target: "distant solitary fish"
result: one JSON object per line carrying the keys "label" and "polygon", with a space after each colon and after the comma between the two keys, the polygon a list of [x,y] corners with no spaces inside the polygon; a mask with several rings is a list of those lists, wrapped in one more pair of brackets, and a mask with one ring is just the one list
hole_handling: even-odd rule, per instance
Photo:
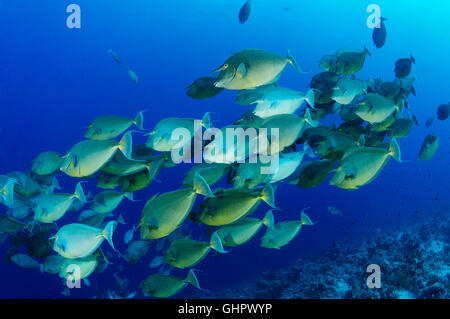
{"label": "distant solitary fish", "polygon": [[436,152],[439,145],[439,139],[436,135],[432,134],[428,134],[425,138],[422,145],[418,156],[418,160],[420,160],[424,161],[429,160],[433,157]]}
{"label": "distant solitary fish", "polygon": [[327,209],[330,214],[335,215],[341,215],[342,217],[342,212],[336,208],[332,206],[328,206]]}
{"label": "distant solitary fish", "polygon": [[121,57],[115,52],[111,49],[107,51],[109,52],[107,53],[111,54],[112,58],[118,63],[121,63],[122,61]]}
{"label": "distant solitary fish", "polygon": [[381,17],[380,19],[380,23],[379,27],[374,28],[373,34],[372,37],[375,45],[377,49],[379,49],[385,45],[387,34],[386,28],[384,22],[385,21],[388,19]]}
{"label": "distant solitary fish", "polygon": [[128,74],[130,78],[130,79],[133,83],[138,84],[139,80],[139,79],[136,73],[129,68],[128,69]]}
{"label": "distant solitary fish", "polygon": [[430,117],[429,120],[428,118],[425,124],[427,128],[428,127],[429,127],[433,124],[434,120],[434,116]]}
{"label": "distant solitary fish", "polygon": [[125,244],[129,244],[132,241],[136,227],[134,224],[133,226],[130,230],[129,229],[126,233],[124,237],[124,242]]}
{"label": "distant solitary fish", "polygon": [[239,12],[239,20],[241,24],[245,23],[248,19],[251,11],[251,0],[247,0],[246,2],[241,8]]}

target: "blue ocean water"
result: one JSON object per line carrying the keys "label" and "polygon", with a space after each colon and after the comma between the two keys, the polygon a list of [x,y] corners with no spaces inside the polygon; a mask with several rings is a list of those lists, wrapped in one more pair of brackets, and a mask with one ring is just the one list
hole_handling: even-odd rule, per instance
{"label": "blue ocean water", "polygon": [[[296,260],[316,255],[337,241],[354,244],[366,236],[399,228],[411,223],[425,222],[435,214],[447,210],[450,205],[449,152],[449,122],[435,120],[431,128],[424,127],[424,121],[436,113],[437,106],[449,102],[449,82],[450,66],[448,62],[450,22],[447,17],[450,7],[446,1],[364,1],[358,0],[336,1],[253,0],[250,19],[244,24],[239,23],[237,16],[243,0],[178,0],[156,1],[131,0],[126,2],[102,0],[44,1],[21,1],[1,0],[0,5],[0,106],[0,173],[29,170],[32,161],[41,151],[52,150],[64,153],[83,138],[86,126],[96,117],[107,114],[133,117],[138,111],[146,109],[144,125],[149,130],[162,118],[173,117],[201,118],[208,111],[217,127],[230,124],[250,108],[234,104],[235,92],[226,90],[214,98],[200,101],[186,97],[185,88],[195,79],[209,74],[234,53],[245,48],[258,48],[284,54],[289,48],[306,74],[299,74],[289,67],[278,81],[280,85],[306,92],[312,76],[320,72],[318,65],[319,58],[342,48],[368,48],[372,53],[357,77],[392,79],[395,60],[413,54],[417,63],[413,67],[417,96],[409,99],[411,108],[421,123],[400,144],[405,163],[390,162],[375,181],[357,191],[346,191],[324,184],[313,189],[303,189],[281,182],[276,190],[277,220],[295,220],[303,208],[310,207],[309,215],[318,225],[304,229],[292,243],[280,250],[270,250],[259,247],[260,233],[249,243],[221,256],[210,254],[199,266],[198,279],[203,288],[214,291],[250,279],[268,269],[275,270]],[[59,277],[17,267],[0,260],[2,275],[0,298],[61,298],[62,283]],[[128,223],[117,230],[115,239],[119,252],[126,249],[122,239],[125,232],[139,220],[143,204],[153,195],[176,189],[188,165],[160,171],[158,181],[134,195],[142,202],[124,202],[118,209]],[[138,283],[155,270],[147,266],[154,255],[154,249],[138,265],[130,266],[118,259],[102,274],[91,278],[92,286],[72,291],[71,297],[90,298],[96,294],[95,285],[102,291],[114,288],[113,275],[121,263],[126,267],[125,275],[131,280],[130,290],[139,290]],[[367,5],[378,4],[387,20],[388,38],[384,47],[378,51],[371,42],[372,31],[366,25]],[[440,146],[432,161],[419,163],[416,158],[423,139],[429,132],[440,136]],[[81,29],[68,29],[66,7],[72,3],[79,4],[82,16]],[[131,82],[123,65],[116,64],[107,53],[108,48],[118,52],[140,79],[138,86]],[[72,192],[76,181],[61,176],[64,191]],[[344,212],[342,216],[329,215],[326,206],[333,206]],[[177,297],[189,297],[196,291],[190,286]],[[69,213],[60,224],[73,221],[76,213]],[[262,216],[268,207],[261,205],[256,215]],[[95,190],[95,182],[87,182],[87,189]],[[0,249],[0,255],[4,255],[8,247],[5,243]],[[173,273],[185,276],[186,270]]]}

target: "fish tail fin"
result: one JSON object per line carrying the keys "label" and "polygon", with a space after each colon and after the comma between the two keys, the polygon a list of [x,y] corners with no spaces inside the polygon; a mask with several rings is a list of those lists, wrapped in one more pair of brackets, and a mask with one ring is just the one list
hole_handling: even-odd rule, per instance
{"label": "fish tail fin", "polygon": [[117,252],[117,249],[115,248],[112,240],[113,234],[117,226],[117,222],[113,221],[109,221],[102,232],[103,237],[105,238],[113,249],[113,250]]}
{"label": "fish tail fin", "polygon": [[305,99],[309,106],[314,109],[315,105],[315,93],[314,89],[311,89],[306,93],[305,98]]}
{"label": "fish tail fin", "polygon": [[214,197],[214,195],[208,184],[204,178],[197,172],[196,172],[193,178],[193,186],[195,193],[200,194],[207,197]]}
{"label": "fish tail fin", "polygon": [[372,56],[371,52],[370,52],[366,46],[364,48],[364,53],[367,55]]}
{"label": "fish tail fin", "polygon": [[272,211],[273,210],[269,210],[266,214],[262,221],[264,225],[266,225],[268,229],[270,229],[272,230],[274,226],[274,217]]}
{"label": "fish tail fin", "polygon": [[287,50],[287,57],[288,61],[297,71],[298,72],[302,74],[304,74],[307,72],[302,71],[298,65],[295,59],[291,54],[290,50]]}
{"label": "fish tail fin", "polygon": [[393,138],[390,143],[389,151],[391,156],[393,156],[395,160],[399,161],[397,162],[402,162],[401,157],[401,152],[399,144],[396,138]]}
{"label": "fish tail fin", "polygon": [[134,200],[134,197],[132,192],[126,192],[124,193],[124,197],[125,197],[129,200],[133,202],[137,201],[138,200]]}
{"label": "fish tail fin", "polygon": [[117,223],[120,224],[121,224],[125,225],[126,223],[121,213],[117,219]]}
{"label": "fish tail fin", "polygon": [[365,146],[366,144],[366,138],[365,134],[363,134],[358,138],[357,145],[360,146]]}
{"label": "fish tail fin", "polygon": [[304,117],[306,122],[307,123],[312,127],[316,127],[318,126],[317,122],[312,119],[311,114],[309,110],[310,109],[306,109]]}
{"label": "fish tail fin", "polygon": [[314,224],[311,220],[305,213],[306,210],[310,208],[308,207],[309,208],[304,208],[301,212],[301,224],[304,225],[310,226],[314,225]]}
{"label": "fish tail fin", "polygon": [[193,269],[190,269],[188,273],[188,275],[185,281],[190,284],[196,288],[200,290],[207,291],[207,290],[202,289],[199,284],[198,280],[195,274]]}
{"label": "fish tail fin", "polygon": [[305,141],[302,152],[304,157],[306,155],[311,158],[317,157],[316,156],[316,155],[307,141],[306,143]]}
{"label": "fish tail fin", "polygon": [[119,142],[118,147],[123,154],[129,159],[131,159],[132,149],[132,132],[130,131],[126,133],[125,133],[122,138]]}
{"label": "fish tail fin", "polygon": [[410,58],[413,63],[416,64],[416,62],[414,57],[411,53],[410,56]]}
{"label": "fish tail fin", "polygon": [[50,186],[50,188],[59,189],[57,190],[61,189],[62,189],[62,188],[59,183],[58,179],[55,177],[53,177],[52,182]]}
{"label": "fish tail fin", "polygon": [[229,252],[224,250],[222,242],[220,238],[216,230],[216,232],[214,232],[210,240],[210,247],[216,251],[223,254]]}
{"label": "fish tail fin", "polygon": [[267,203],[267,204],[273,208],[276,208],[275,203],[275,199],[274,190],[271,184],[267,183],[264,187],[261,193],[261,199]]}
{"label": "fish tail fin", "polygon": [[202,122],[202,126],[206,129],[209,129],[211,126],[210,112],[206,112],[203,116],[201,122]]}
{"label": "fish tail fin", "polygon": [[84,191],[81,184],[83,183],[81,182],[79,182],[76,186],[76,188],[74,194],[75,197],[84,203],[88,203],[87,202],[84,192]]}
{"label": "fish tail fin", "polygon": [[4,199],[4,202],[6,206],[11,207],[13,207],[14,201],[14,188],[16,183],[17,185],[17,181],[15,179],[11,178],[12,179],[8,179],[7,183],[5,185],[1,190],[0,188],[0,196],[1,194]]}
{"label": "fish tail fin", "polygon": [[143,120],[144,122],[143,113],[145,111],[140,111],[136,116],[134,120],[134,123],[139,129],[143,130]]}

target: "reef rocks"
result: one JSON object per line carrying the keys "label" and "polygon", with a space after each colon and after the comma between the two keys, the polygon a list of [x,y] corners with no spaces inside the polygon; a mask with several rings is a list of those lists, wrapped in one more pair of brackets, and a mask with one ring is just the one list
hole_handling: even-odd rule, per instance
{"label": "reef rocks", "polygon": [[[382,298],[405,299],[426,299],[435,298],[446,299],[450,297],[449,289],[450,269],[450,222],[448,218],[442,216],[423,225],[390,234],[384,234],[374,238],[365,240],[358,248],[347,248],[336,244],[332,249],[311,260],[299,260],[293,265],[276,272],[265,272],[258,279],[221,292],[217,292],[214,296],[201,296],[207,298],[284,298],[288,299],[299,298],[346,298],[377,299]],[[366,271],[368,264],[378,264],[381,269],[381,288],[368,288],[366,283],[367,277],[371,274]]]}

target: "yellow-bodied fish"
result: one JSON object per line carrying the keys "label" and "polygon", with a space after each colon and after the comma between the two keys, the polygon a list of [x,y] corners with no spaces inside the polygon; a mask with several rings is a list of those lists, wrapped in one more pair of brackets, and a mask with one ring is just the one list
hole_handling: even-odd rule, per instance
{"label": "yellow-bodied fish", "polygon": [[34,220],[44,223],[52,223],[62,218],[71,207],[75,200],[78,200],[85,204],[87,201],[82,188],[81,183],[78,183],[75,190],[74,194],[46,194],[44,193],[39,196],[36,201],[34,211]]}
{"label": "yellow-bodied fish", "polygon": [[298,152],[280,153],[279,164],[271,168],[271,174],[270,183],[275,183],[285,179],[292,175],[301,164],[306,153],[307,154],[312,155],[309,147],[306,142],[302,151]]}
{"label": "yellow-bodied fish", "polygon": [[154,181],[159,171],[164,165],[165,161],[164,158],[158,158],[148,163],[148,168],[133,175],[123,176],[120,181],[121,185],[121,190],[124,192],[134,192],[142,189],[146,187],[153,181]]}
{"label": "yellow-bodied fish", "polygon": [[85,258],[73,259],[64,259],[63,264],[62,262],[61,269],[58,275],[62,278],[76,280],[84,279],[90,276],[95,270],[98,265],[98,254],[93,254]]}
{"label": "yellow-bodied fish", "polygon": [[402,138],[408,136],[409,133],[414,123],[413,119],[409,118],[399,118],[395,120],[395,122],[389,127],[389,131],[388,134],[390,138]]}
{"label": "yellow-bodied fish", "polygon": [[101,169],[101,171],[110,174],[118,176],[126,176],[136,174],[146,169],[148,169],[151,164],[143,160],[130,159],[125,156],[122,152],[116,152],[116,153],[109,162],[106,163]]}
{"label": "yellow-bodied fish", "polygon": [[61,165],[60,170],[72,177],[76,177],[80,178],[84,177],[88,177],[94,174],[102,168],[115,154],[118,149],[128,158],[131,158],[132,146],[132,139],[131,132],[127,132],[119,142],[112,140],[105,141],[89,140],[82,141],[74,146],[64,158],[63,162]]}
{"label": "yellow-bodied fish", "polygon": [[[303,131],[308,127],[307,125],[314,127],[318,125],[312,119],[308,108],[303,117],[298,116],[295,114],[282,114],[269,117],[265,119],[259,128],[266,128],[267,130],[268,149],[266,154],[271,154],[272,148],[276,151],[281,152],[287,147],[292,145],[301,136]],[[278,131],[278,147],[271,146],[274,142],[272,136],[277,135],[276,131]]]}
{"label": "yellow-bodied fish", "polygon": [[57,253],[66,258],[72,259],[83,258],[87,257],[94,253],[98,249],[105,239],[106,239],[113,249],[115,250],[112,240],[112,236],[117,225],[116,221],[109,221],[104,229],[95,228],[87,225],[74,223],[66,225],[60,228],[56,235],[49,239],[54,239],[54,243],[53,248]]}
{"label": "yellow-bodied fish", "polygon": [[249,89],[276,82],[279,77],[288,64],[292,64],[297,71],[302,72],[288,50],[286,57],[268,51],[257,49],[246,49],[233,55],[220,67],[213,72],[220,72],[214,86],[221,88],[225,88],[231,90],[240,90]]}
{"label": "yellow-bodied fish", "polygon": [[233,178],[233,182],[234,188],[241,188],[252,189],[261,184],[266,184],[271,180],[272,176],[271,174],[262,174],[262,169],[264,168],[268,170],[270,169],[270,164],[264,164],[259,161],[256,163],[250,163],[246,162],[238,165],[237,172]]}
{"label": "yellow-bodied fish", "polygon": [[397,110],[400,108],[392,101],[388,99],[383,96],[376,93],[368,93],[360,103],[358,108],[355,112],[360,118],[372,124],[376,123],[380,123],[384,121]]}
{"label": "yellow-bodied fish", "polygon": [[91,205],[92,210],[101,213],[105,213],[114,211],[118,207],[122,201],[124,197],[125,197],[131,201],[134,201],[132,193],[125,193],[114,191],[104,191],[97,194],[94,199]]}
{"label": "yellow-bodied fish", "polygon": [[211,186],[219,181],[222,177],[226,175],[231,168],[231,166],[226,164],[218,163],[202,163],[193,166],[186,174],[182,184],[185,186],[193,186],[193,178],[197,172],[204,178],[207,184]]}
{"label": "yellow-bodied fish", "polygon": [[199,285],[198,281],[195,275],[193,270],[191,269],[188,274],[187,279],[182,279],[177,277],[166,275],[157,274],[153,274],[149,276],[143,281],[142,285],[142,289],[145,294],[155,297],[162,298],[167,298],[175,295],[183,289],[189,284],[190,284],[198,289],[202,290]]}
{"label": "yellow-bodied fish", "polygon": [[236,98],[236,103],[243,105],[250,105],[256,103],[258,103],[253,112],[257,116],[264,118],[280,114],[291,114],[296,112],[305,100],[309,105],[310,107],[314,108],[315,98],[315,94],[313,89],[309,90],[306,94],[283,87],[273,86],[266,86],[250,90],[244,90],[239,92]]}
{"label": "yellow-bodied fish", "polygon": [[126,117],[118,116],[102,116],[95,119],[89,125],[85,134],[84,137],[94,140],[109,140],[115,138],[130,128],[134,123],[137,127],[142,130],[143,128],[143,113],[144,111],[140,111],[134,119]]}
{"label": "yellow-bodied fish", "polygon": [[[175,148],[181,148],[180,143],[190,143],[192,138],[197,132],[201,132],[202,126],[207,130],[210,126],[210,118],[209,113],[205,113],[201,120],[178,118],[167,118],[159,121],[153,130],[149,133],[149,137],[146,143],[147,147],[162,152],[167,152],[171,151]],[[180,130],[182,129],[190,134],[189,140],[183,141],[182,137],[176,134],[176,130]],[[198,121],[198,127],[194,124]]]}
{"label": "yellow-bodied fish", "polygon": [[219,226],[228,225],[237,221],[256,210],[260,203],[264,201],[273,208],[275,208],[274,197],[274,190],[270,184],[266,184],[262,190],[230,189],[222,189],[218,190],[214,193],[215,197],[207,198],[202,204],[198,213],[198,219],[204,224],[212,226]]}
{"label": "yellow-bodied fish", "polygon": [[203,178],[197,173],[194,178],[194,183],[193,187],[186,188],[154,196],[147,202],[142,212],[142,217],[139,226],[140,227],[141,239],[157,239],[168,236],[171,233],[184,221],[190,212],[198,193],[208,197],[213,195],[208,185]]}
{"label": "yellow-bodied fish", "polygon": [[345,153],[339,165],[330,181],[330,185],[336,186],[340,188],[356,190],[360,187],[369,183],[377,176],[388,162],[390,157],[394,157],[397,161],[401,161],[401,153],[397,140],[393,139],[388,150],[384,148],[372,147],[358,147],[351,149]]}
{"label": "yellow-bodied fish", "polygon": [[171,266],[178,268],[188,268],[193,266],[197,264],[204,258],[205,258],[211,248],[220,253],[224,253],[228,252],[223,249],[221,240],[217,233],[218,232],[214,232],[209,242],[199,241],[187,239],[181,239],[173,241],[165,252],[164,261]]}
{"label": "yellow-bodied fish", "polygon": [[16,181],[17,181],[14,188],[15,193],[27,198],[31,198],[36,196],[43,192],[43,188],[31,177],[29,173],[15,172],[11,172],[7,175]]}
{"label": "yellow-bodied fish", "polygon": [[231,247],[244,244],[246,243],[255,236],[257,232],[261,229],[262,225],[266,225],[270,229],[274,227],[274,219],[272,211],[268,211],[262,220],[260,219],[249,217],[242,219],[237,222],[227,226],[222,227],[216,231],[221,239],[224,246],[231,246]]}
{"label": "yellow-bodied fish", "polygon": [[98,175],[97,180],[97,187],[103,189],[113,189],[121,185],[121,176],[110,174],[103,172],[102,172]]}
{"label": "yellow-bodied fish", "polygon": [[33,164],[31,169],[35,174],[40,175],[49,175],[55,173],[59,168],[63,160],[60,154],[56,152],[49,151],[47,152],[42,152],[33,160]]}
{"label": "yellow-bodied fish", "polygon": [[303,212],[307,209],[302,209],[301,216],[300,220],[294,221],[290,221],[282,222],[275,224],[273,228],[267,230],[262,240],[261,247],[278,249],[286,245],[294,239],[301,229],[303,225],[309,226],[314,224],[308,216]]}

